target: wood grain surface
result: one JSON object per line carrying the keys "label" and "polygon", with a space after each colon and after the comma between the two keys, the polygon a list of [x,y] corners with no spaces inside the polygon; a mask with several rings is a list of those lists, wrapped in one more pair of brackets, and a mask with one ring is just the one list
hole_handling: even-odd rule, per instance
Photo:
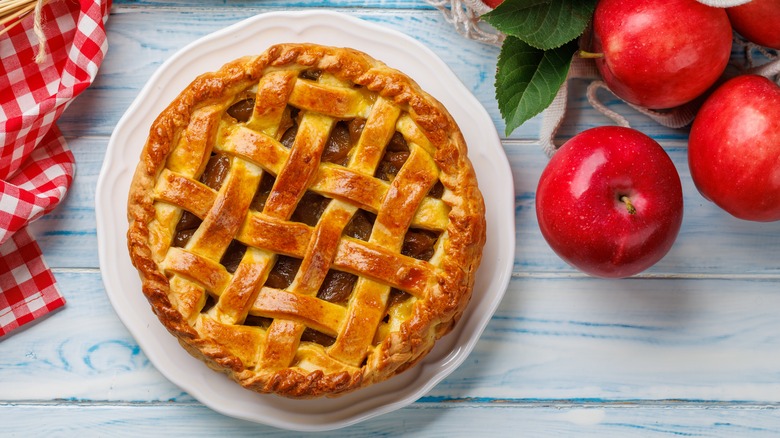
{"label": "wood grain surface", "polygon": [[[656,138],[671,156],[682,178],[686,211],[679,238],[667,257],[643,274],[623,281],[587,278],[561,261],[544,242],[537,226],[533,203],[537,180],[547,160],[539,145],[539,116],[506,137],[494,95],[493,79],[499,48],[463,39],[440,13],[420,0],[357,1],[144,1],[116,0],[108,23],[109,51],[95,83],[74,102],[58,123],[77,159],[77,177],[63,205],[31,226],[68,302],[64,309],[0,341],[0,436],[294,436],[298,434],[227,417],[208,409],[160,375],[119,320],[104,291],[98,262],[94,204],[95,190],[106,147],[114,126],[157,67],[182,47],[200,37],[258,13],[285,9],[330,8],[403,32],[423,42],[445,61],[491,115],[513,170],[517,242],[512,281],[498,309],[467,362],[420,400],[405,408],[322,436],[779,436],[780,427],[780,223],[759,224],[735,220],[702,198],[693,186],[687,166],[686,149],[687,131],[664,128],[608,95],[605,104],[627,117],[633,126]],[[586,128],[611,123],[584,99],[585,80],[572,80],[568,114],[559,134],[564,139]]]}

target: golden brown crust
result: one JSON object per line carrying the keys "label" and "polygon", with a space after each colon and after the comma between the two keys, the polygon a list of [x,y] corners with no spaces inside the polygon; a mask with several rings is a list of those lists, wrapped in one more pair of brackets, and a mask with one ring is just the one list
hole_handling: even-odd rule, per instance
{"label": "golden brown crust", "polygon": [[[433,347],[435,340],[450,331],[469,301],[485,238],[484,206],[461,132],[447,111],[408,77],[356,50],[304,44],[282,44],[271,47],[260,56],[240,58],[194,80],[154,121],[131,185],[128,203],[128,246],[133,263],[142,277],[143,291],[157,317],[190,353],[253,391],[299,398],[337,395],[386,379],[416,363]],[[324,147],[313,141],[288,152],[266,149],[262,171],[247,163],[239,174],[257,184],[259,172],[279,172],[286,156],[304,155],[294,174],[277,174],[279,190],[270,196],[264,214],[244,217],[251,196],[240,182],[215,194],[191,182],[189,191],[167,196],[159,182],[166,166],[175,168],[175,175],[166,173],[165,184],[183,191],[178,174],[198,179],[210,154],[214,137],[226,143],[242,134],[241,155],[262,140],[232,125],[217,127],[212,114],[222,114],[237,95],[255,86],[265,103],[257,106],[248,124],[257,131],[269,127],[290,99],[319,112],[323,108],[348,117],[365,116],[365,101],[349,97],[369,90],[401,110],[398,124],[410,125],[404,136],[422,135],[413,162],[395,184],[378,183],[359,193],[359,199],[368,199],[370,193],[381,192],[385,197],[376,202],[395,211],[421,204],[436,178],[446,188],[440,202],[448,211],[437,254],[430,262],[419,262],[396,255],[399,265],[392,265],[399,287],[410,287],[414,304],[384,338],[356,348],[355,341],[367,337],[359,329],[344,335],[345,326],[383,315],[384,309],[371,310],[377,296],[386,296],[390,286],[379,282],[387,272],[360,273],[357,267],[366,260],[385,260],[386,247],[337,237],[350,215],[334,208],[331,227],[294,225],[272,237],[256,237],[305,260],[304,265],[319,273],[333,262],[341,269],[368,277],[366,291],[351,298],[370,310],[347,309],[260,285],[270,262],[259,252],[245,256],[240,269],[246,284],[212,266],[207,257],[190,259],[187,250],[171,249],[171,235],[182,209],[171,199],[227,197],[237,210],[231,221],[222,217],[200,218],[217,232],[211,240],[233,240],[232,231],[250,233],[252,227],[277,227],[288,220],[300,191],[326,171],[309,162]],[[394,234],[428,218],[420,206],[416,217],[411,211],[404,216],[378,210],[376,236],[385,232],[389,246],[399,245]],[[328,89],[323,96],[293,89],[299,71],[315,69],[353,87]],[[339,331],[333,346],[323,347],[298,341],[306,319],[328,314],[331,320],[312,323],[322,332]],[[279,316],[266,328],[238,325],[248,313]],[[306,307],[294,322],[283,317],[289,300]],[[199,313],[209,293],[225,300],[206,313]],[[329,253],[330,263],[308,253],[311,246]],[[303,289],[311,288],[304,277],[296,284]],[[413,192],[412,201],[395,194]],[[327,358],[329,352],[338,352],[339,361]],[[307,237],[315,235],[321,240],[309,245]],[[186,287],[171,287],[172,278]],[[277,335],[292,342],[271,341]],[[259,301],[264,297],[277,297],[268,303]],[[294,356],[296,366],[283,363]],[[230,309],[228,303],[237,303],[238,309]],[[414,181],[417,189],[403,185]],[[412,123],[401,120],[407,113]],[[186,273],[187,266],[199,272]],[[352,188],[337,187],[345,193]]]}

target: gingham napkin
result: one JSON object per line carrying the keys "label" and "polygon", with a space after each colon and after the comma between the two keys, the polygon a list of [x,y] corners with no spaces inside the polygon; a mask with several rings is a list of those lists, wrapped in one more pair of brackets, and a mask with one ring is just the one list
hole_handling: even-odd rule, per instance
{"label": "gingham napkin", "polygon": [[34,16],[30,14],[8,32],[0,37],[0,337],[62,306],[65,302],[37,244],[28,232],[27,225],[53,209],[64,197],[74,176],[74,159],[55,123],[73,99],[91,84],[107,50],[107,44],[104,24],[110,10],[110,0],[48,0],[41,10],[46,53],[41,64],[34,61],[39,49],[39,40],[34,31]]}

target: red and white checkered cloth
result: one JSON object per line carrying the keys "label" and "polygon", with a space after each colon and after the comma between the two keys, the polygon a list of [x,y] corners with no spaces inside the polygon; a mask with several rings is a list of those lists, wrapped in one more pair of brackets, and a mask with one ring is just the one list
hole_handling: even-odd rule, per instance
{"label": "red and white checkered cloth", "polygon": [[55,123],[71,101],[93,82],[107,49],[104,24],[110,9],[110,0],[48,0],[42,10],[47,56],[41,65],[34,62],[38,47],[38,39],[34,34],[32,13],[24,18],[22,22],[0,37],[0,337],[19,327],[64,305],[65,300],[57,288],[55,279],[45,262],[38,246],[28,232],[26,225],[53,209],[64,197],[74,177],[74,158]]}

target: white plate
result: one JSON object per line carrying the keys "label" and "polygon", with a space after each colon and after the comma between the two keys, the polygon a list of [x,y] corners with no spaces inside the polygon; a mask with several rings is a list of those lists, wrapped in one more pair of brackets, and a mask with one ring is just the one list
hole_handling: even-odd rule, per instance
{"label": "white plate", "polygon": [[[97,232],[100,264],[106,291],[114,309],[156,368],[167,378],[207,406],[226,415],[291,430],[318,431],[338,428],[404,407],[422,396],[459,366],[471,351],[502,298],[511,275],[515,245],[513,181],[510,168],[491,118],[477,100],[438,57],[414,39],[395,31],[345,15],[326,11],[310,12],[282,12],[261,14],[209,35],[189,45],[165,62],[151,78],[119,122],[110,140],[104,164],[99,177],[96,195]],[[472,300],[459,323],[417,366],[389,380],[335,399],[293,400],[271,395],[260,395],[244,389],[223,375],[213,371],[186,353],[158,321],[142,293],[139,277],[131,264],[126,246],[126,198],[133,172],[152,121],[176,95],[200,73],[217,69],[226,62],[242,56],[261,52],[270,45],[282,42],[309,42],[355,48],[405,72],[448,108],[460,126],[469,146],[469,156],[474,165],[487,207],[487,241]]]}

